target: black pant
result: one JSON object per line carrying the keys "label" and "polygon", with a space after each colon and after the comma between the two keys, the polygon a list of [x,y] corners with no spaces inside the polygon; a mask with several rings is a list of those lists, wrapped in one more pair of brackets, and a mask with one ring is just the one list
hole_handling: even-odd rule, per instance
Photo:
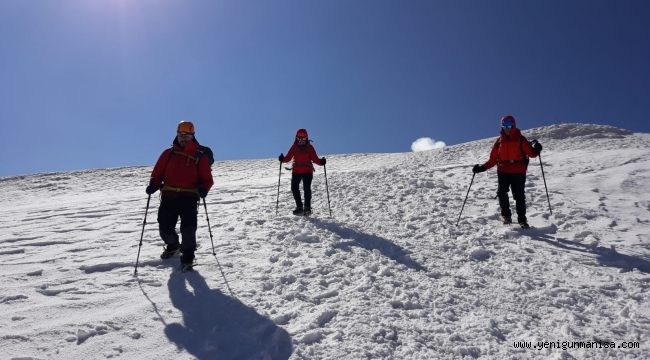
{"label": "black pant", "polygon": [[180,245],[182,256],[181,260],[184,262],[191,262],[194,258],[194,254],[196,247],[196,240],[197,220],[198,206],[197,199],[192,196],[187,196],[167,197],[163,196],[161,202],[158,213],[158,219],[160,236],[167,245],[172,248],[179,246],[179,237],[176,231],[176,224],[180,215],[181,223],[180,227],[182,238],[182,242]]}
{"label": "black pant", "polygon": [[510,205],[508,193],[510,187],[516,204],[517,219],[519,223],[527,222],[526,215],[525,188],[526,174],[512,174],[498,173],[498,188],[497,193],[501,210],[501,215],[505,217],[511,217],[512,213],[510,209]]}
{"label": "black pant", "polygon": [[313,179],[313,173],[307,173],[303,174],[293,173],[291,180],[291,188],[294,199],[298,208],[303,208],[303,203],[301,199],[301,195],[299,187],[300,182],[303,181],[303,187],[305,195],[305,205],[304,203],[306,209],[311,209],[311,198],[312,194],[311,189],[311,183]]}

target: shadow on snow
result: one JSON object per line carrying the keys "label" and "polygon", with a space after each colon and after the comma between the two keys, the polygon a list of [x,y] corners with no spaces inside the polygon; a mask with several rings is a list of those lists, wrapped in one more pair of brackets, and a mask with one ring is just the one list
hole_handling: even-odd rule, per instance
{"label": "shadow on snow", "polygon": [[229,297],[218,290],[209,288],[204,278],[197,271],[185,272],[172,272],[168,282],[168,286],[171,302],[183,314],[183,324],[176,323],[166,324],[165,331],[166,336],[179,347],[186,350],[198,359],[288,359],[293,351],[291,338],[287,332],[267,318],[259,314],[252,308],[245,305],[235,298]]}
{"label": "shadow on snow", "polygon": [[542,228],[526,230],[526,234],[534,240],[542,241],[554,246],[565,250],[576,251],[595,255],[599,264],[603,266],[614,267],[620,268],[624,271],[630,271],[635,268],[644,273],[650,273],[650,261],[638,256],[633,256],[619,253],[614,249],[598,246],[594,246],[551,236],[558,229],[554,226]]}
{"label": "shadow on snow", "polygon": [[427,271],[427,269],[414,260],[410,258],[407,251],[393,242],[378,236],[364,233],[353,229],[343,227],[335,223],[322,221],[317,219],[309,219],[313,224],[318,227],[337,234],[343,241],[334,245],[335,248],[347,250],[352,246],[357,246],[370,251],[377,250],[385,256],[411,269],[418,271]]}

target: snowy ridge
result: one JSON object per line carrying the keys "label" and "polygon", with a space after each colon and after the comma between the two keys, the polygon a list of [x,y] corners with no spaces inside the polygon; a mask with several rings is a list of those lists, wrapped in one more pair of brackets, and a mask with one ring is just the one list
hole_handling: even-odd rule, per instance
{"label": "snowy ridge", "polygon": [[[421,153],[329,155],[327,171],[333,217],[329,217],[322,169],[318,167],[313,183],[315,216],[309,220],[291,215],[290,174],[283,169],[279,215],[274,214],[278,175],[278,160],[224,161],[213,166],[215,186],[207,202],[217,256],[213,257],[203,206],[199,208],[197,267],[192,274],[177,271],[178,259],[161,260],[156,220],[158,197],[152,196],[137,276],[132,276],[146,203],[144,191],[151,167],[109,169],[0,178],[0,255],[4,256],[0,303],[0,344],[4,358],[61,359],[121,358],[130,359],[327,359],[392,358],[396,359],[511,358],[647,358],[650,329],[650,136],[602,125],[562,124],[522,131],[529,139],[538,138],[544,145],[542,156],[553,213],[549,211],[538,159],[531,159],[527,185],[528,216],[533,229],[524,230],[499,223],[495,170],[477,175],[458,227],[456,221],[471,178],[471,165],[485,161],[495,137]],[[516,341],[593,341],[640,342],[639,349],[520,349],[513,346]]]}

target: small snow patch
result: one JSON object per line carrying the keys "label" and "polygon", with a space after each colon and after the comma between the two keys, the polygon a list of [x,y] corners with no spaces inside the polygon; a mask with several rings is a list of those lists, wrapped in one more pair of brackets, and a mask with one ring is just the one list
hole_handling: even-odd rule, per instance
{"label": "small snow patch", "polygon": [[323,327],[324,326],[332,320],[338,313],[337,311],[333,310],[327,310],[318,316],[317,322],[319,327]]}
{"label": "small snow patch", "polygon": [[91,337],[92,337],[98,334],[98,332],[94,330],[91,330],[87,331],[82,329],[78,329],[76,338],[77,344],[78,345],[82,344],[84,342]]}
{"label": "small snow patch", "polygon": [[324,337],[321,331],[319,330],[318,330],[310,332],[303,337],[301,342],[305,344],[310,345],[321,341]]}
{"label": "small snow patch", "polygon": [[455,348],[455,353],[464,357],[466,356],[470,356],[474,358],[476,358],[480,357],[481,353],[480,349],[478,347],[472,346],[460,346]]}
{"label": "small snow patch", "polygon": [[319,242],[319,238],[317,236],[309,234],[309,233],[304,232],[299,234],[298,234],[295,239],[298,241],[306,243],[317,243]]}
{"label": "small snow patch", "polygon": [[0,297],[0,304],[3,303],[7,303],[12,302],[18,300],[26,299],[29,298],[25,295],[13,295],[11,296],[6,296]]}
{"label": "small snow patch", "polygon": [[489,251],[483,248],[476,248],[471,251],[471,252],[469,256],[471,260],[478,261],[483,261],[487,260],[492,257],[492,252]]}
{"label": "small snow patch", "polygon": [[7,255],[20,254],[25,253],[25,250],[23,249],[12,249],[14,250],[0,251],[0,255]]}
{"label": "small snow patch", "polygon": [[78,268],[88,274],[98,272],[106,272],[111,271],[118,268],[129,267],[133,264],[128,263],[118,262],[113,262],[109,263],[92,265],[83,265]]}
{"label": "small snow patch", "polygon": [[293,315],[289,313],[290,314],[285,314],[277,316],[278,317],[273,318],[273,322],[278,325],[284,325],[288,324],[291,319],[292,319]]}
{"label": "small snow patch", "polygon": [[392,300],[388,303],[395,309],[414,310],[421,309],[422,305],[419,304],[414,302],[409,301],[393,300]]}
{"label": "small snow patch", "polygon": [[269,291],[273,289],[274,288],[274,284],[271,282],[265,282],[264,284],[263,282],[262,289],[264,291]]}
{"label": "small snow patch", "polygon": [[291,275],[281,276],[280,281],[281,283],[286,285],[294,283],[296,281],[296,277],[293,275]]}
{"label": "small snow patch", "polygon": [[331,291],[325,292],[317,295],[313,298],[317,301],[328,298],[335,297],[339,295],[339,293],[337,290],[333,290]]}

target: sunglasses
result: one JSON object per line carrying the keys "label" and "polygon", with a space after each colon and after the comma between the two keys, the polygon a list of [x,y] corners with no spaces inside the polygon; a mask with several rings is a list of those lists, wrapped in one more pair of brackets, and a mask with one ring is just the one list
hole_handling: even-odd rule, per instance
{"label": "sunglasses", "polygon": [[193,135],[193,134],[185,132],[179,132],[176,134],[180,137],[192,137]]}
{"label": "sunglasses", "polygon": [[512,128],[514,124],[510,121],[504,121],[502,124],[502,128],[506,129],[510,129]]}
{"label": "sunglasses", "polygon": [[297,137],[295,138],[299,141],[306,141],[307,139],[307,137]]}

